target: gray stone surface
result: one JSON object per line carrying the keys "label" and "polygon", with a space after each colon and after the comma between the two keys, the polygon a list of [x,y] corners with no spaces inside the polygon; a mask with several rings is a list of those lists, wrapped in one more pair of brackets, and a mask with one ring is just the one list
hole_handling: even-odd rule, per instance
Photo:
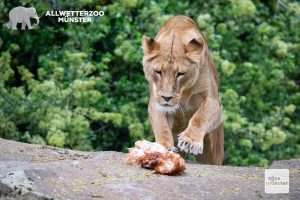
{"label": "gray stone surface", "polygon": [[149,170],[143,169],[137,166],[129,166],[124,164],[124,159],[127,154],[115,152],[82,152],[39,145],[27,144],[6,140],[0,139],[0,199],[143,199],[154,200],[161,199],[165,200],[172,199],[263,199],[300,199],[300,159],[275,161],[270,168],[288,168],[290,171],[290,194],[264,194],[264,168],[248,167],[213,166],[197,164],[188,164],[187,169],[183,175],[179,176],[169,176],[154,174]]}

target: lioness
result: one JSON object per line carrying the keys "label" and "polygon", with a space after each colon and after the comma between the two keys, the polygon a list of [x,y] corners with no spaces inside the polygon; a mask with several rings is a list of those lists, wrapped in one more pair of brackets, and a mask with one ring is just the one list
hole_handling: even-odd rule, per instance
{"label": "lioness", "polygon": [[175,16],[168,20],[153,39],[146,36],[142,36],[142,46],[144,54],[143,61],[143,68],[145,76],[149,83],[150,95],[148,110],[153,131],[155,135],[155,140],[166,147],[175,150],[174,141],[181,150],[196,155],[196,161],[203,163],[221,165],[224,157],[224,137],[223,126],[221,116],[221,105],[219,99],[218,92],[219,82],[217,73],[207,45],[201,32],[197,27],[195,22],[191,18],[184,16]]}

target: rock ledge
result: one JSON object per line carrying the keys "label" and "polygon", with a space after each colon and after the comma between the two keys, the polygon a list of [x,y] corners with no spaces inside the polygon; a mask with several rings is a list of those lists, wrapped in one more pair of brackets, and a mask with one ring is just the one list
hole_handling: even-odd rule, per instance
{"label": "rock ledge", "polygon": [[300,159],[275,161],[270,168],[288,168],[290,172],[290,194],[265,194],[264,189],[264,168],[247,167],[214,166],[195,164],[188,164],[185,173],[181,176],[169,176],[154,174],[150,171],[136,166],[128,166],[123,163],[126,154],[117,152],[82,152],[39,145],[27,144],[6,140],[0,139],[0,199],[116,199],[145,199],[154,200],[161,199],[165,200],[170,199],[285,199],[299,199],[300,195]]}

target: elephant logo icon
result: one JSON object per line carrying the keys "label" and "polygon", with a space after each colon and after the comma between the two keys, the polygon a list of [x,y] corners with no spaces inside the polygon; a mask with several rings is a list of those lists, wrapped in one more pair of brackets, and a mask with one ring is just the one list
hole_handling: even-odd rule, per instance
{"label": "elephant logo icon", "polygon": [[25,31],[26,25],[28,29],[32,29],[30,18],[35,18],[37,21],[37,26],[39,23],[39,18],[37,14],[36,10],[34,7],[30,7],[28,8],[19,6],[12,9],[9,13],[9,19],[8,28],[10,28],[12,30],[17,30],[17,25],[18,23],[22,23],[22,25],[21,29]]}

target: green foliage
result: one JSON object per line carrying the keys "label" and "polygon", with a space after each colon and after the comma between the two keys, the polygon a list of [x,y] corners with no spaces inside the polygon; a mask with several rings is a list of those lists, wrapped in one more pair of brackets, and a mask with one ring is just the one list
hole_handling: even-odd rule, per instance
{"label": "green foliage", "polygon": [[[167,0],[157,1],[144,0],[138,1],[93,1],[89,0],[71,1],[53,1],[15,0],[0,4],[0,25],[8,22],[8,13],[11,8],[21,5],[35,7],[41,19],[40,26],[32,30],[20,31],[11,31],[3,27],[0,31],[0,137],[32,143],[46,144],[83,150],[124,150],[133,145],[134,141],[141,138],[154,140],[147,113],[148,93],[148,86],[143,74],[141,63],[142,55],[140,48],[143,33],[153,38],[166,19],[179,14],[191,16],[195,20],[206,37],[221,79],[220,97],[223,105],[225,134],[225,147],[226,153],[225,164],[236,165],[250,165],[265,166],[275,159],[286,159],[299,156],[300,148],[299,142],[300,124],[299,106],[300,98],[299,86],[300,44],[300,3],[284,0],[278,5],[268,1],[234,0],[222,1],[218,0],[204,1],[171,1]],[[105,10],[105,17],[94,17],[94,24],[58,24],[56,18],[43,16],[47,10]]]}

